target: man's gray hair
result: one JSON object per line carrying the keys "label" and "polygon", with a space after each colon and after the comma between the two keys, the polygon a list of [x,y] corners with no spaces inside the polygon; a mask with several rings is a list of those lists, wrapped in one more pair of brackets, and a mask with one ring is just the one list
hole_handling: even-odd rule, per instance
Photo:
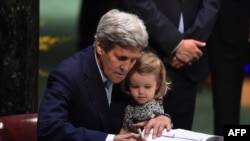
{"label": "man's gray hair", "polygon": [[148,34],[146,30],[146,28],[142,20],[137,16],[136,15],[114,9],[112,9],[102,16],[97,27],[95,38],[100,40],[105,50],[109,50],[115,46],[113,45],[118,45],[122,47],[145,48],[148,44]]}

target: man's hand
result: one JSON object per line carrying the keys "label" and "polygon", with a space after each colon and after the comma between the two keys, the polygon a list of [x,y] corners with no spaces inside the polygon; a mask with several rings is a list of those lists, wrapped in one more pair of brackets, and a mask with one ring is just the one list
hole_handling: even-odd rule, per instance
{"label": "man's hand", "polygon": [[191,39],[185,39],[178,48],[177,48],[173,57],[171,60],[170,65],[176,68],[179,68],[184,66],[185,65],[192,63],[193,61],[197,61],[203,54],[201,50],[200,49],[201,47],[205,47],[206,43]]}
{"label": "man's hand", "polygon": [[133,125],[136,127],[142,127],[146,128],[144,130],[144,138],[147,138],[151,130],[153,129],[153,132],[152,137],[155,138],[159,137],[161,136],[164,129],[168,130],[167,131],[171,130],[172,126],[171,120],[170,118],[163,115],[159,115],[161,116],[158,116],[147,121],[145,121],[139,122]]}

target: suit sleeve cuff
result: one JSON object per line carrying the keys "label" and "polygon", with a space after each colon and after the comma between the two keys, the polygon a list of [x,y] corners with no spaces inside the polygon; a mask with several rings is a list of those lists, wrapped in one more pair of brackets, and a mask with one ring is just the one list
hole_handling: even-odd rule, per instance
{"label": "suit sleeve cuff", "polygon": [[183,42],[183,41],[182,39],[179,43],[171,53],[171,55],[175,53],[175,52],[180,46]]}

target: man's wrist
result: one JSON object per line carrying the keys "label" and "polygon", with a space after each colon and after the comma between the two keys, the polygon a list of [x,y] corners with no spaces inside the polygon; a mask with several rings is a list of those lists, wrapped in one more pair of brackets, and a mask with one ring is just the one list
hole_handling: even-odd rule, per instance
{"label": "man's wrist", "polygon": [[178,45],[173,49],[175,50],[172,50],[171,55],[173,55],[179,47],[180,47],[184,40],[181,40]]}

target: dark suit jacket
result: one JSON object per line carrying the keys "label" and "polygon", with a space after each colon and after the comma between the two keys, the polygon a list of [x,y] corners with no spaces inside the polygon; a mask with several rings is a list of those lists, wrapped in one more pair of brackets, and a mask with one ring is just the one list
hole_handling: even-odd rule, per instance
{"label": "dark suit jacket", "polygon": [[223,130],[224,124],[240,124],[240,111],[242,83],[245,76],[243,69],[245,65],[250,54],[250,49],[248,41],[249,26],[250,10],[250,0],[222,0],[221,6],[218,18],[213,31],[208,42],[208,50],[211,75],[212,87],[213,94],[214,120],[214,134],[219,135],[223,135]]}
{"label": "dark suit jacket", "polygon": [[246,43],[248,38],[249,30],[250,5],[250,1],[248,0],[222,0],[221,8],[216,26],[218,26],[216,28],[222,35],[225,42],[232,44]]}
{"label": "dark suit jacket", "polygon": [[[149,41],[150,46],[156,50],[161,56],[170,56],[174,49],[175,49],[182,39],[187,39],[191,38],[206,42],[211,32],[216,19],[217,14],[219,7],[220,0],[136,0],[138,1],[130,0],[115,0],[120,2],[118,4],[121,9],[134,13],[136,13],[145,22],[149,35],[150,43]],[[204,50],[204,56],[198,61],[194,62],[192,66],[187,66],[184,68],[189,78],[194,81],[199,81],[203,79],[207,76],[208,72],[207,59],[206,55],[206,51]],[[181,12],[183,12],[185,33],[181,34],[178,30],[179,21]]]}
{"label": "dark suit jacket", "polygon": [[94,43],[94,35],[96,31],[96,28],[101,17],[103,15],[114,6],[112,0],[82,0],[81,7],[79,15],[78,30],[77,49],[79,50],[85,48]]}
{"label": "dark suit jacket", "polygon": [[48,78],[47,88],[41,102],[38,118],[38,136],[40,141],[50,141],[88,140],[93,140],[104,141],[108,133],[118,134],[123,123],[124,110],[128,100],[126,95],[120,92],[118,86],[114,84],[111,107],[109,108],[104,87],[94,56],[94,47],[92,46],[78,52],[72,56],[66,59],[55,68],[50,74]]}

